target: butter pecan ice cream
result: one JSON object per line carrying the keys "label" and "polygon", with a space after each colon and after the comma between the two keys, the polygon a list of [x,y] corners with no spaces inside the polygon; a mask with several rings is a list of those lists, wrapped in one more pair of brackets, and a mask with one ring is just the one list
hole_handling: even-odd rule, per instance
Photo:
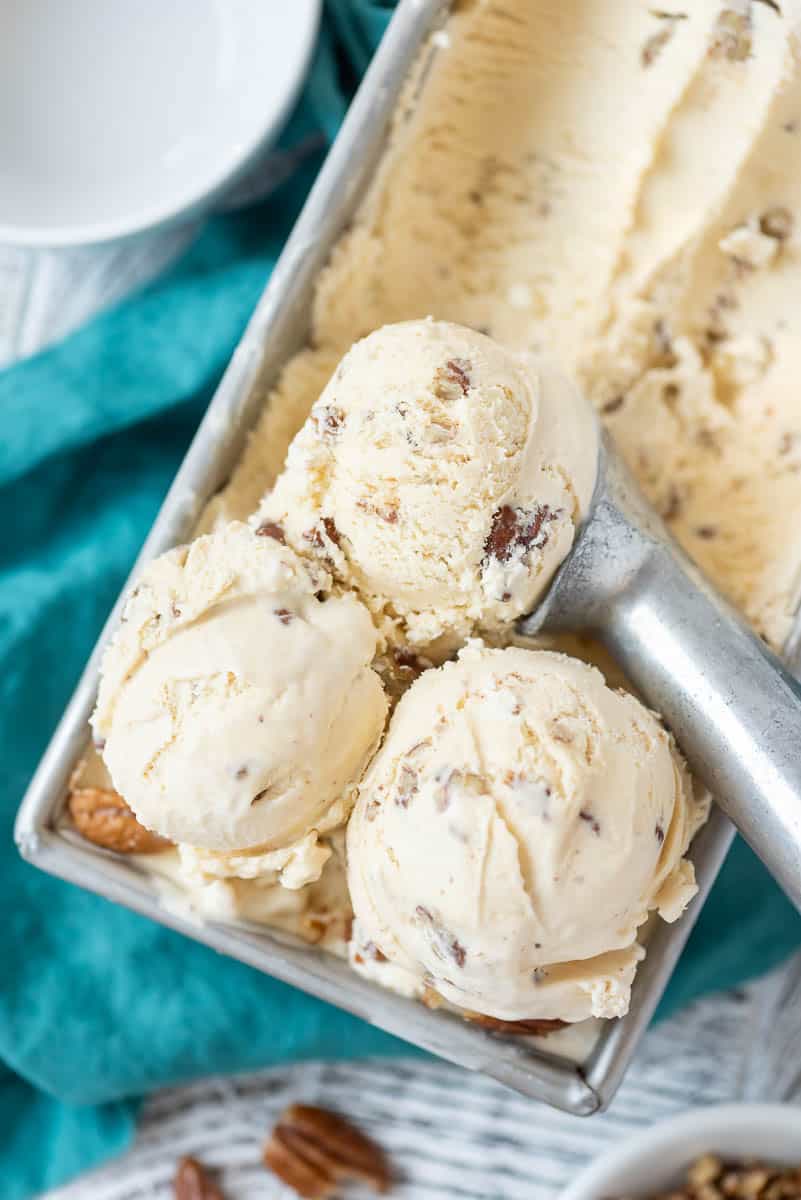
{"label": "butter pecan ice cream", "polygon": [[384,959],[394,987],[402,970],[409,989],[429,987],[455,1006],[501,1019],[615,1017],[627,1012],[631,984],[642,953],[637,932],[654,908],[668,921],[676,920],[696,890],[693,867],[682,855],[705,812],[671,738],[653,714],[631,695],[609,688],[598,670],[561,654],[515,648],[491,649],[472,641],[456,661],[424,674],[399,702],[383,746],[366,775],[348,828],[348,878],[356,921],[352,963],[379,980]]}
{"label": "butter pecan ice cream", "polygon": [[277,538],[235,522],[149,563],[128,601],[121,624],[104,657],[99,698],[92,724],[115,786],[145,826],[182,845],[195,867],[208,875],[253,877],[280,870],[291,887],[318,877],[329,851],[318,845],[318,834],[345,821],[354,787],[381,734],[387,706],[381,683],[371,666],[378,638],[366,608],[352,595],[324,598],[328,576],[311,570]]}
{"label": "butter pecan ice cream", "polygon": [[278,523],[293,546],[324,561],[343,583],[356,589],[375,613],[399,620],[402,639],[416,646],[505,626],[532,607],[572,545],[576,527],[589,504],[595,480],[598,445],[594,417],[572,385],[555,368],[529,355],[512,353],[474,330],[443,322],[420,320],[384,327],[356,344],[344,357],[290,449],[286,469],[262,505],[258,520]]}

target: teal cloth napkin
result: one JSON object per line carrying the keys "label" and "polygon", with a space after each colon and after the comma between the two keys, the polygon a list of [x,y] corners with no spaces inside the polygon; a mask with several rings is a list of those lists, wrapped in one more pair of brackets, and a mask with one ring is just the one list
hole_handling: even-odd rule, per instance
{"label": "teal cloth napkin", "polygon": [[[0,671],[4,740],[0,764],[0,896],[0,1159],[4,1200],[15,1200],[57,1183],[128,1145],[134,1128],[137,1095],[164,1084],[216,1072],[239,1071],[303,1058],[408,1053],[410,1048],[360,1021],[88,893],[50,878],[19,861],[12,844],[12,824],[18,802],[282,246],[320,162],[318,157],[260,206],[238,215],[213,218],[181,261],[158,282],[55,347],[0,374]],[[738,843],[704,911],[662,1007],[668,1012],[704,991],[732,985],[775,964],[801,942],[801,921],[748,850]],[[388,20],[391,5],[363,0],[330,0],[307,89],[281,141],[288,148],[320,129],[331,139],[341,119],[351,87],[363,70]]]}

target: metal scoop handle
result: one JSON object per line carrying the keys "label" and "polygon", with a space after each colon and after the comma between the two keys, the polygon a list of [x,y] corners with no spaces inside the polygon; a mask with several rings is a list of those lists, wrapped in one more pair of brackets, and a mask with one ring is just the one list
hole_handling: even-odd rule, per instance
{"label": "metal scoop handle", "polygon": [[690,764],[797,907],[801,910],[801,689],[776,658],[702,576],[665,529],[606,436],[602,435],[598,478],[591,509],[572,550],[538,609],[519,623],[520,632],[529,635],[545,630],[584,630],[596,636],[608,647],[646,701],[665,717]]}

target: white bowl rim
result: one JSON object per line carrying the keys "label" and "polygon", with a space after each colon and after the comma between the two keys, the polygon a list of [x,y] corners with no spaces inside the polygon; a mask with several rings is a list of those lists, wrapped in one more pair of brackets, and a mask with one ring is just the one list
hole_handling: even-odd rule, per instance
{"label": "white bowl rim", "polygon": [[30,227],[0,223],[0,245],[9,245],[21,248],[47,248],[58,249],[102,244],[157,230],[179,221],[186,220],[213,203],[220,195],[241,178],[260,153],[280,131],[299,96],[314,50],[321,21],[323,0],[307,0],[308,17],[292,83],[268,121],[234,152],[203,182],[195,185],[180,196],[173,195],[169,201],[140,211],[128,218],[78,225],[41,227]]}
{"label": "white bowl rim", "polygon": [[[742,1142],[742,1157],[759,1157],[779,1161],[785,1157],[789,1163],[801,1161],[801,1108],[790,1104],[737,1102],[692,1108],[638,1132],[622,1136],[621,1140],[589,1164],[561,1193],[560,1200],[605,1200],[612,1195],[624,1195],[619,1182],[621,1174],[653,1161],[655,1166],[653,1192],[658,1193],[664,1176],[686,1164],[688,1155],[693,1159],[703,1152],[731,1154],[735,1152],[715,1143],[717,1139],[735,1137]],[[771,1138],[796,1147],[795,1151],[771,1148]]]}

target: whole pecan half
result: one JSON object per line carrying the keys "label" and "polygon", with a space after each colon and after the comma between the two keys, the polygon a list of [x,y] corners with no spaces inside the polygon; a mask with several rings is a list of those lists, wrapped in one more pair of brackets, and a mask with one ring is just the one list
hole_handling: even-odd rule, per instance
{"label": "whole pecan half", "polygon": [[348,1179],[362,1181],[378,1192],[385,1192],[390,1186],[391,1176],[385,1155],[380,1148],[341,1116],[325,1109],[309,1105],[293,1104],[282,1113],[263,1150],[263,1163],[306,1200],[324,1200],[334,1194],[340,1182]]}
{"label": "whole pecan half", "polygon": [[174,1180],[174,1192],[175,1200],[224,1200],[222,1192],[212,1183],[206,1170],[196,1159],[186,1156],[179,1161]]}
{"label": "whole pecan half", "polygon": [[68,799],[68,810],[75,825],[81,835],[96,845],[124,854],[133,853],[147,854],[166,849],[171,843],[141,825],[120,794],[113,790],[95,787],[80,787],[72,790]]}

